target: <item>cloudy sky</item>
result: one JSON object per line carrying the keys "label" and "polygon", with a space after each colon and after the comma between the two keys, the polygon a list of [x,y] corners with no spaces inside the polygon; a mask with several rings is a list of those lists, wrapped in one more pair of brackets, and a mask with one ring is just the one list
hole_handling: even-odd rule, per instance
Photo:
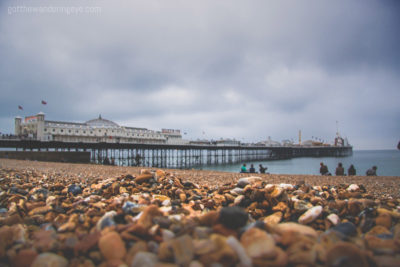
{"label": "cloudy sky", "polygon": [[[13,132],[14,117],[46,112],[46,119],[83,122],[101,115],[122,125],[153,129],[176,128],[187,133],[186,138],[234,138],[248,142],[266,140],[270,135],[273,140],[298,139],[298,130],[302,131],[303,140],[313,136],[329,141],[335,137],[337,120],[342,135],[347,137],[355,149],[394,149],[400,139],[400,1],[380,0],[310,0],[288,1],[142,0],[51,0],[0,0],[0,132],[5,133]],[[46,106],[41,105],[42,99],[48,102]],[[23,107],[23,111],[18,110],[18,105]]]}

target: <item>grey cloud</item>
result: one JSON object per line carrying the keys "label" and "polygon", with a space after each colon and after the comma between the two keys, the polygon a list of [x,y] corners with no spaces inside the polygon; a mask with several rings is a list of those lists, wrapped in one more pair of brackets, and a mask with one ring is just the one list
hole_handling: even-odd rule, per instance
{"label": "grey cloud", "polygon": [[[0,102],[0,131],[12,131],[13,117],[18,113],[17,106],[24,105],[24,114],[36,113],[43,108],[50,119],[82,121],[101,115],[122,124],[155,129],[176,127],[187,131],[190,137],[201,138],[204,130],[208,138],[228,137],[256,141],[271,136],[274,140],[297,139],[298,130],[302,129],[305,139],[318,135],[327,140],[332,140],[336,130],[335,121],[339,119],[342,131],[357,148],[389,148],[400,136],[398,124],[400,117],[397,101],[399,94],[400,53],[397,48],[400,38],[398,34],[400,4],[395,1],[253,1],[200,1],[194,2],[174,1],[53,1],[24,1],[25,5],[98,6],[102,8],[99,15],[27,14],[7,14],[7,7],[23,3],[19,1],[3,1],[0,5],[0,56],[3,62],[0,66],[0,84],[2,95]],[[47,99],[48,105],[44,107],[40,105],[40,99]]]}

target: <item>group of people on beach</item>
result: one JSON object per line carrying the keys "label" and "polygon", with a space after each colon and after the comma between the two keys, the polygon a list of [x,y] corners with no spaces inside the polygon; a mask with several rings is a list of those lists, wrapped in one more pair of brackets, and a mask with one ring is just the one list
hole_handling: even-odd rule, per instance
{"label": "group of people on beach", "polygon": [[[345,170],[342,163],[340,161],[335,171],[335,175],[338,176],[345,176]],[[320,164],[320,174],[323,175],[332,175],[329,171],[327,165],[325,165],[322,161]],[[366,171],[366,176],[376,176],[377,174],[376,172],[378,167],[374,166]],[[351,164],[347,172],[348,177],[349,176],[353,176],[356,175],[356,170],[353,164]]]}
{"label": "group of people on beach", "polygon": [[[247,170],[246,164],[243,164],[241,168],[240,173],[257,173],[257,171],[255,169],[253,164],[251,164],[249,170]],[[268,168],[263,166],[262,164],[259,164],[259,173],[266,173],[266,171]]]}

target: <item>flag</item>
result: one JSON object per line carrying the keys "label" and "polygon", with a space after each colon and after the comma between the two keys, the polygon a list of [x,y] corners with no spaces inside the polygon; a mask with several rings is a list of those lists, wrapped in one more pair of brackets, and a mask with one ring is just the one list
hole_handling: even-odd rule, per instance
{"label": "flag", "polygon": [[23,107],[19,105],[18,108],[18,109],[23,110]]}
{"label": "flag", "polygon": [[43,100],[42,99],[41,104],[46,105],[47,103],[47,102]]}

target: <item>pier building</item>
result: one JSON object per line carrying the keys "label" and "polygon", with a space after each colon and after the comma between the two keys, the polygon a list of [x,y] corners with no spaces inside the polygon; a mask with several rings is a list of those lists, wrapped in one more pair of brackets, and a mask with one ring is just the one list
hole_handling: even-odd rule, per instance
{"label": "pier building", "polygon": [[96,143],[100,142],[109,143],[131,143],[154,144],[185,144],[189,142],[183,139],[180,130],[172,129],[163,129],[160,131],[156,131],[143,128],[125,126],[121,126],[114,122],[101,117],[101,115],[97,118],[89,120],[83,123],[46,120],[43,111],[33,116],[28,116],[23,119],[20,117],[15,117],[15,135],[26,139],[30,139],[42,141],[80,142],[87,143]]}

